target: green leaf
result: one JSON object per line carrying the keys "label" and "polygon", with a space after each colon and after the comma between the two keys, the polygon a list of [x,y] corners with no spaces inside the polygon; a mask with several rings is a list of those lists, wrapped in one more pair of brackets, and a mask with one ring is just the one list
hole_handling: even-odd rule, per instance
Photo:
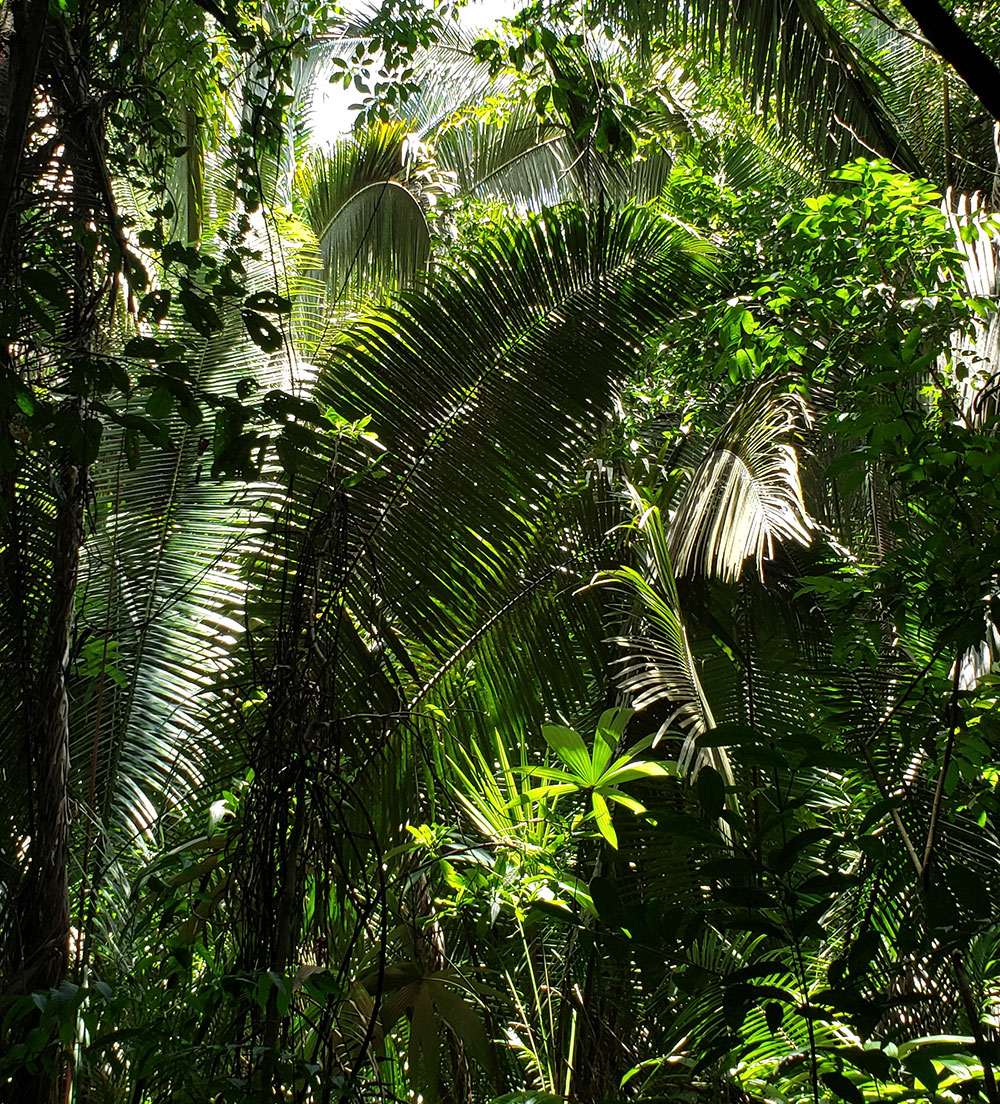
{"label": "green leaf", "polygon": [[[532,788],[526,791],[525,796],[535,801],[549,797],[579,791],[581,787],[577,781],[561,784],[554,784]],[[520,803],[520,798],[511,801],[510,807],[517,807]]]}
{"label": "green leaf", "polygon": [[941,1075],[936,1069],[931,1058],[919,1051],[914,1051],[903,1057],[903,1063],[906,1068],[926,1089],[932,1093],[936,1092],[940,1081]]}
{"label": "green leaf", "polygon": [[169,289],[159,289],[148,293],[141,300],[139,306],[139,312],[141,316],[150,318],[155,323],[162,322],[168,314],[172,296]]}
{"label": "green leaf", "polygon": [[200,336],[207,337],[223,329],[223,324],[216,310],[208,299],[189,288],[184,288],[178,293],[178,298],[181,304],[184,318]]}
{"label": "green leaf", "polygon": [[597,731],[594,737],[594,769],[597,774],[603,774],[621,738],[625,733],[626,726],[636,711],[629,709],[606,709],[597,721]]}
{"label": "green leaf", "polygon": [[595,791],[592,795],[592,801],[596,824],[601,834],[611,847],[617,850],[618,846],[618,839],[613,825],[609,807],[606,800],[599,792]]}
{"label": "green leaf", "polygon": [[782,874],[788,871],[794,864],[799,853],[806,848],[822,840],[829,838],[830,831],[823,828],[811,828],[801,830],[793,834],[783,846],[769,857],[769,864],[777,873]]}
{"label": "green leaf", "polygon": [[556,768],[541,766],[533,766],[529,767],[517,767],[511,768],[513,773],[542,779],[552,782],[569,785],[575,789],[586,788],[581,785],[581,781],[578,776]]}
{"label": "green leaf", "polygon": [[123,351],[125,357],[153,360],[161,363],[177,360],[184,357],[186,349],[182,343],[174,341],[162,341],[156,338],[145,336],[131,338],[126,344]]}
{"label": "green leaf", "polygon": [[283,345],[283,336],[280,329],[276,325],[263,315],[254,311],[244,311],[242,317],[249,336],[254,343],[265,352],[270,353],[279,351]]}
{"label": "green leaf", "polygon": [[716,896],[735,905],[749,909],[771,909],[777,907],[778,901],[772,896],[764,891],[752,886],[720,886],[714,892]]}
{"label": "green leaf", "polygon": [[161,419],[167,416],[173,407],[174,399],[170,391],[166,387],[161,385],[152,392],[146,402],[146,412],[151,418]]}
{"label": "green leaf", "polygon": [[275,293],[266,291],[253,294],[246,299],[244,305],[247,310],[281,315],[290,313],[292,306],[291,301]]}
{"label": "green leaf", "polygon": [[56,334],[58,327],[58,321],[44,309],[39,301],[25,289],[21,289],[20,302],[24,310],[45,330],[52,336]]}
{"label": "green leaf", "polygon": [[19,381],[15,381],[15,400],[18,407],[24,414],[30,417],[35,412],[36,404],[29,388]]}
{"label": "green leaf", "polygon": [[430,987],[433,1001],[438,1011],[466,1046],[472,1056],[485,1068],[489,1068],[490,1062],[489,1043],[482,1017],[474,1006],[449,987],[443,979],[429,979],[426,984]]}
{"label": "green leaf", "polygon": [[44,269],[24,269],[21,275],[25,285],[58,309],[69,310],[72,304],[71,298],[63,282],[54,274]]}
{"label": "green leaf", "polygon": [[601,793],[608,800],[629,809],[634,815],[641,816],[647,811],[645,806],[640,802],[626,795],[615,789],[601,787],[597,792]]}
{"label": "green leaf", "polygon": [[892,1076],[892,1060],[884,1050],[877,1048],[845,1047],[837,1051],[856,1068],[863,1072],[884,1082],[889,1080]]}
{"label": "green leaf", "polygon": [[589,887],[594,906],[602,921],[609,924],[615,924],[620,913],[621,909],[618,893],[614,883],[605,877],[598,876],[591,880]]}
{"label": "green leaf", "polygon": [[745,724],[733,723],[722,723],[699,735],[696,741],[698,747],[706,748],[723,747],[737,747],[759,743],[762,735],[755,729]]}
{"label": "green leaf", "polygon": [[600,776],[600,786],[618,785],[627,781],[633,781],[640,778],[667,777],[674,777],[676,772],[666,764],[648,761],[633,762],[626,766],[609,770]]}
{"label": "green leaf", "polygon": [[595,780],[591,759],[582,736],[573,729],[564,726],[544,725],[541,731],[547,744],[568,767],[584,786],[592,786]]}
{"label": "green leaf", "polygon": [[857,1086],[841,1073],[834,1071],[821,1074],[821,1079],[833,1093],[850,1104],[865,1104],[863,1094]]}

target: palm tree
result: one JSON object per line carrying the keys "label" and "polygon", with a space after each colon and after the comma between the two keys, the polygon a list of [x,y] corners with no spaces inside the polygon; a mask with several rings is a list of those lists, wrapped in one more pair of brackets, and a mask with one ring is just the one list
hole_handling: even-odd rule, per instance
{"label": "palm tree", "polygon": [[[912,995],[914,972],[954,1002],[988,979],[989,917],[948,876],[947,847],[995,878],[962,813],[949,810],[960,660],[947,623],[876,610],[864,623],[878,642],[870,675],[843,661],[843,641],[863,620],[799,595],[803,575],[835,597],[842,547],[878,552],[880,563],[909,570],[887,542],[894,454],[886,449],[832,510],[815,469],[852,456],[814,426],[827,412],[881,398],[836,355],[845,340],[805,289],[787,318],[736,264],[720,294],[718,252],[677,220],[718,219],[746,269],[759,265],[761,230],[733,234],[734,183],[758,181],[760,224],[771,222],[777,185],[801,187],[859,140],[912,165],[914,143],[843,11],[804,3],[608,13],[609,25],[665,35],[637,115],[623,97],[611,115],[646,135],[666,120],[678,135],[669,155],[624,168],[599,146],[615,128],[587,105],[588,88],[605,104],[622,58],[567,35],[541,44],[530,104],[505,103],[502,126],[489,126],[455,77],[475,70],[461,42],[441,87],[429,83],[407,119],[368,127],[300,166],[293,196],[286,137],[258,100],[265,69],[234,80],[236,196],[214,156],[226,143],[184,101],[182,187],[150,217],[135,198],[136,237],[108,250],[108,269],[136,276],[137,250],[159,248],[185,266],[143,299],[144,323],[108,321],[89,402],[106,423],[99,452],[85,415],[78,435],[99,507],[75,599],[71,567],[81,531],[64,459],[55,485],[29,441],[39,391],[22,353],[33,347],[57,389],[72,358],[38,335],[59,296],[60,252],[17,266],[29,320],[6,348],[15,467],[8,485],[7,618],[18,640],[41,624],[37,659],[9,655],[2,778],[14,793],[24,741],[24,677],[46,688],[59,748],[30,750],[52,784],[6,803],[1,909],[23,918],[16,887],[38,877],[37,848],[56,855],[42,913],[65,935],[66,890],[73,880],[79,979],[45,998],[36,1035],[30,996],[11,1006],[20,1066],[68,1028],[77,1042],[79,1092],[142,1093],[435,1092],[455,1100],[523,1085],[585,1099],[608,1098],[627,1073],[687,1086],[702,1076],[760,1091],[791,1049],[806,1056],[788,1092],[816,1099],[821,1084],[851,1100],[863,1075],[931,1086],[924,1049],[903,1070],[857,1054],[862,1034],[899,1024],[878,994]],[[575,753],[542,725],[560,718],[595,739],[588,763],[649,724],[664,759],[631,776],[615,822],[593,782],[552,782]],[[429,198],[450,189],[514,206],[436,254]],[[934,904],[924,931],[962,930],[978,940],[949,987],[934,954],[897,954],[898,933]],[[904,261],[872,250],[851,278],[877,307],[887,274],[905,302],[948,292],[955,280],[912,287]],[[950,272],[952,239],[925,223],[926,196],[879,241],[939,247],[926,271]],[[816,259],[786,265],[829,278],[851,262],[824,222]],[[919,315],[925,349],[939,351],[964,308]],[[21,976],[24,947],[9,943],[8,987],[55,989],[62,975]],[[963,626],[975,621],[991,580],[970,562]],[[32,812],[62,810],[71,792],[81,812],[72,841],[58,815],[45,835]],[[68,734],[62,653],[74,601],[76,632]],[[946,714],[950,734],[923,753],[906,734]],[[644,709],[629,730],[601,719],[622,694]],[[825,980],[847,978],[858,1003],[823,1005]],[[197,95],[206,116],[226,95],[217,69]],[[698,770],[694,785],[663,782],[668,756]],[[765,358],[789,345],[804,359],[789,376]],[[931,433],[916,378],[905,410]],[[694,80],[681,63],[699,48],[714,63]],[[633,207],[622,199],[656,194],[667,180],[665,206]],[[610,634],[629,646],[616,689]],[[790,225],[843,214],[831,199]],[[267,138],[266,156],[247,158],[243,134]],[[211,17],[240,43],[233,16],[209,4]],[[625,604],[588,582],[596,575],[625,589]],[[658,424],[638,396],[646,385],[664,411]],[[172,449],[134,459],[141,436]],[[541,118],[532,98],[547,86],[554,113]],[[906,885],[899,906],[881,905],[884,887]],[[104,992],[105,979],[128,977],[131,991]],[[104,1016],[126,1025],[120,1034],[95,1031]],[[12,240],[33,257],[26,221]],[[179,210],[175,242],[156,236]],[[31,68],[20,39],[14,70]]]}

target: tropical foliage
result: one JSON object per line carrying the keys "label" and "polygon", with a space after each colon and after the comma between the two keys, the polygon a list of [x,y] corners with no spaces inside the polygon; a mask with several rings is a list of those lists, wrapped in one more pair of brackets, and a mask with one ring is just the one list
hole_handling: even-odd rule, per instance
{"label": "tropical foliage", "polygon": [[2,0],[0,21],[0,1099],[20,1102],[356,1100],[512,1104],[721,1101],[1000,1102],[1000,598],[998,169],[1000,8],[910,0],[532,2],[493,22],[422,0],[344,11],[320,2]]}

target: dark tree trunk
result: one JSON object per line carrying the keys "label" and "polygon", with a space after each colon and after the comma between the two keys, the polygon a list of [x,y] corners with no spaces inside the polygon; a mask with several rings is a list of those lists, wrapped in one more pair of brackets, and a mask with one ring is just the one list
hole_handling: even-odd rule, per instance
{"label": "dark tree trunk", "polygon": [[[20,668],[3,670],[2,677],[18,687],[7,696],[16,702],[25,798],[24,859],[18,886],[7,905],[9,930],[2,935],[0,993],[14,995],[58,988],[69,976],[70,962],[69,846],[71,817],[69,796],[70,738],[67,678],[76,602],[80,550],[83,545],[88,474],[80,442],[67,439],[46,449],[17,449],[7,425],[7,465],[21,465],[4,474],[2,512],[6,614],[20,632]],[[66,394],[66,363],[93,348],[97,327],[94,306],[98,298],[92,251],[55,233],[40,251],[31,215],[36,211],[62,212],[65,224],[99,222],[104,206],[100,185],[105,178],[100,119],[94,115],[88,77],[67,28],[48,18],[48,0],[16,0],[0,10],[0,299],[5,319],[16,318],[21,269],[41,256],[58,254],[64,271],[72,272],[66,291],[70,306],[60,315],[56,337],[23,341],[15,322],[0,340],[0,371],[9,381],[38,380],[39,364],[59,393]],[[63,1045],[53,1037],[33,1073],[24,1068],[3,1091],[20,1104],[55,1104],[66,1097],[66,1065]],[[69,394],[60,405],[76,425],[85,417],[85,397]],[[39,149],[61,149],[58,187],[45,184],[53,154]],[[44,126],[57,126],[56,138],[41,147],[39,102],[46,102]],[[12,1026],[23,1041],[37,1022],[29,1017]],[[39,578],[39,563],[47,561],[47,578]]]}
{"label": "dark tree trunk", "polygon": [[917,23],[923,34],[945,60],[949,62],[994,119],[1000,120],[1000,67],[973,40],[936,0],[901,0],[903,5]]}
{"label": "dark tree trunk", "polygon": [[47,26],[48,0],[15,0],[8,4],[4,4],[0,24],[0,257],[6,260],[11,254],[5,247],[10,229],[11,215],[18,192],[19,175],[28,126],[35,104],[36,77]]}

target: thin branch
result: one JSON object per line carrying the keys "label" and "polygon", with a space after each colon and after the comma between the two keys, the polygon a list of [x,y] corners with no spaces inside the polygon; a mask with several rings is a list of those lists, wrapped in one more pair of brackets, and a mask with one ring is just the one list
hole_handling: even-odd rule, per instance
{"label": "thin branch", "polygon": [[939,773],[932,806],[923,860],[922,880],[926,891],[929,882],[931,861],[944,793],[944,788],[948,771],[950,767],[955,737],[958,729],[958,699],[962,666],[962,653],[956,658],[952,689],[946,712],[946,722],[948,731],[946,744]]}
{"label": "thin branch", "polygon": [[933,44],[926,38],[900,26],[875,3],[868,3],[863,0],[849,0],[853,5],[873,17],[899,35],[925,48],[934,49]]}

